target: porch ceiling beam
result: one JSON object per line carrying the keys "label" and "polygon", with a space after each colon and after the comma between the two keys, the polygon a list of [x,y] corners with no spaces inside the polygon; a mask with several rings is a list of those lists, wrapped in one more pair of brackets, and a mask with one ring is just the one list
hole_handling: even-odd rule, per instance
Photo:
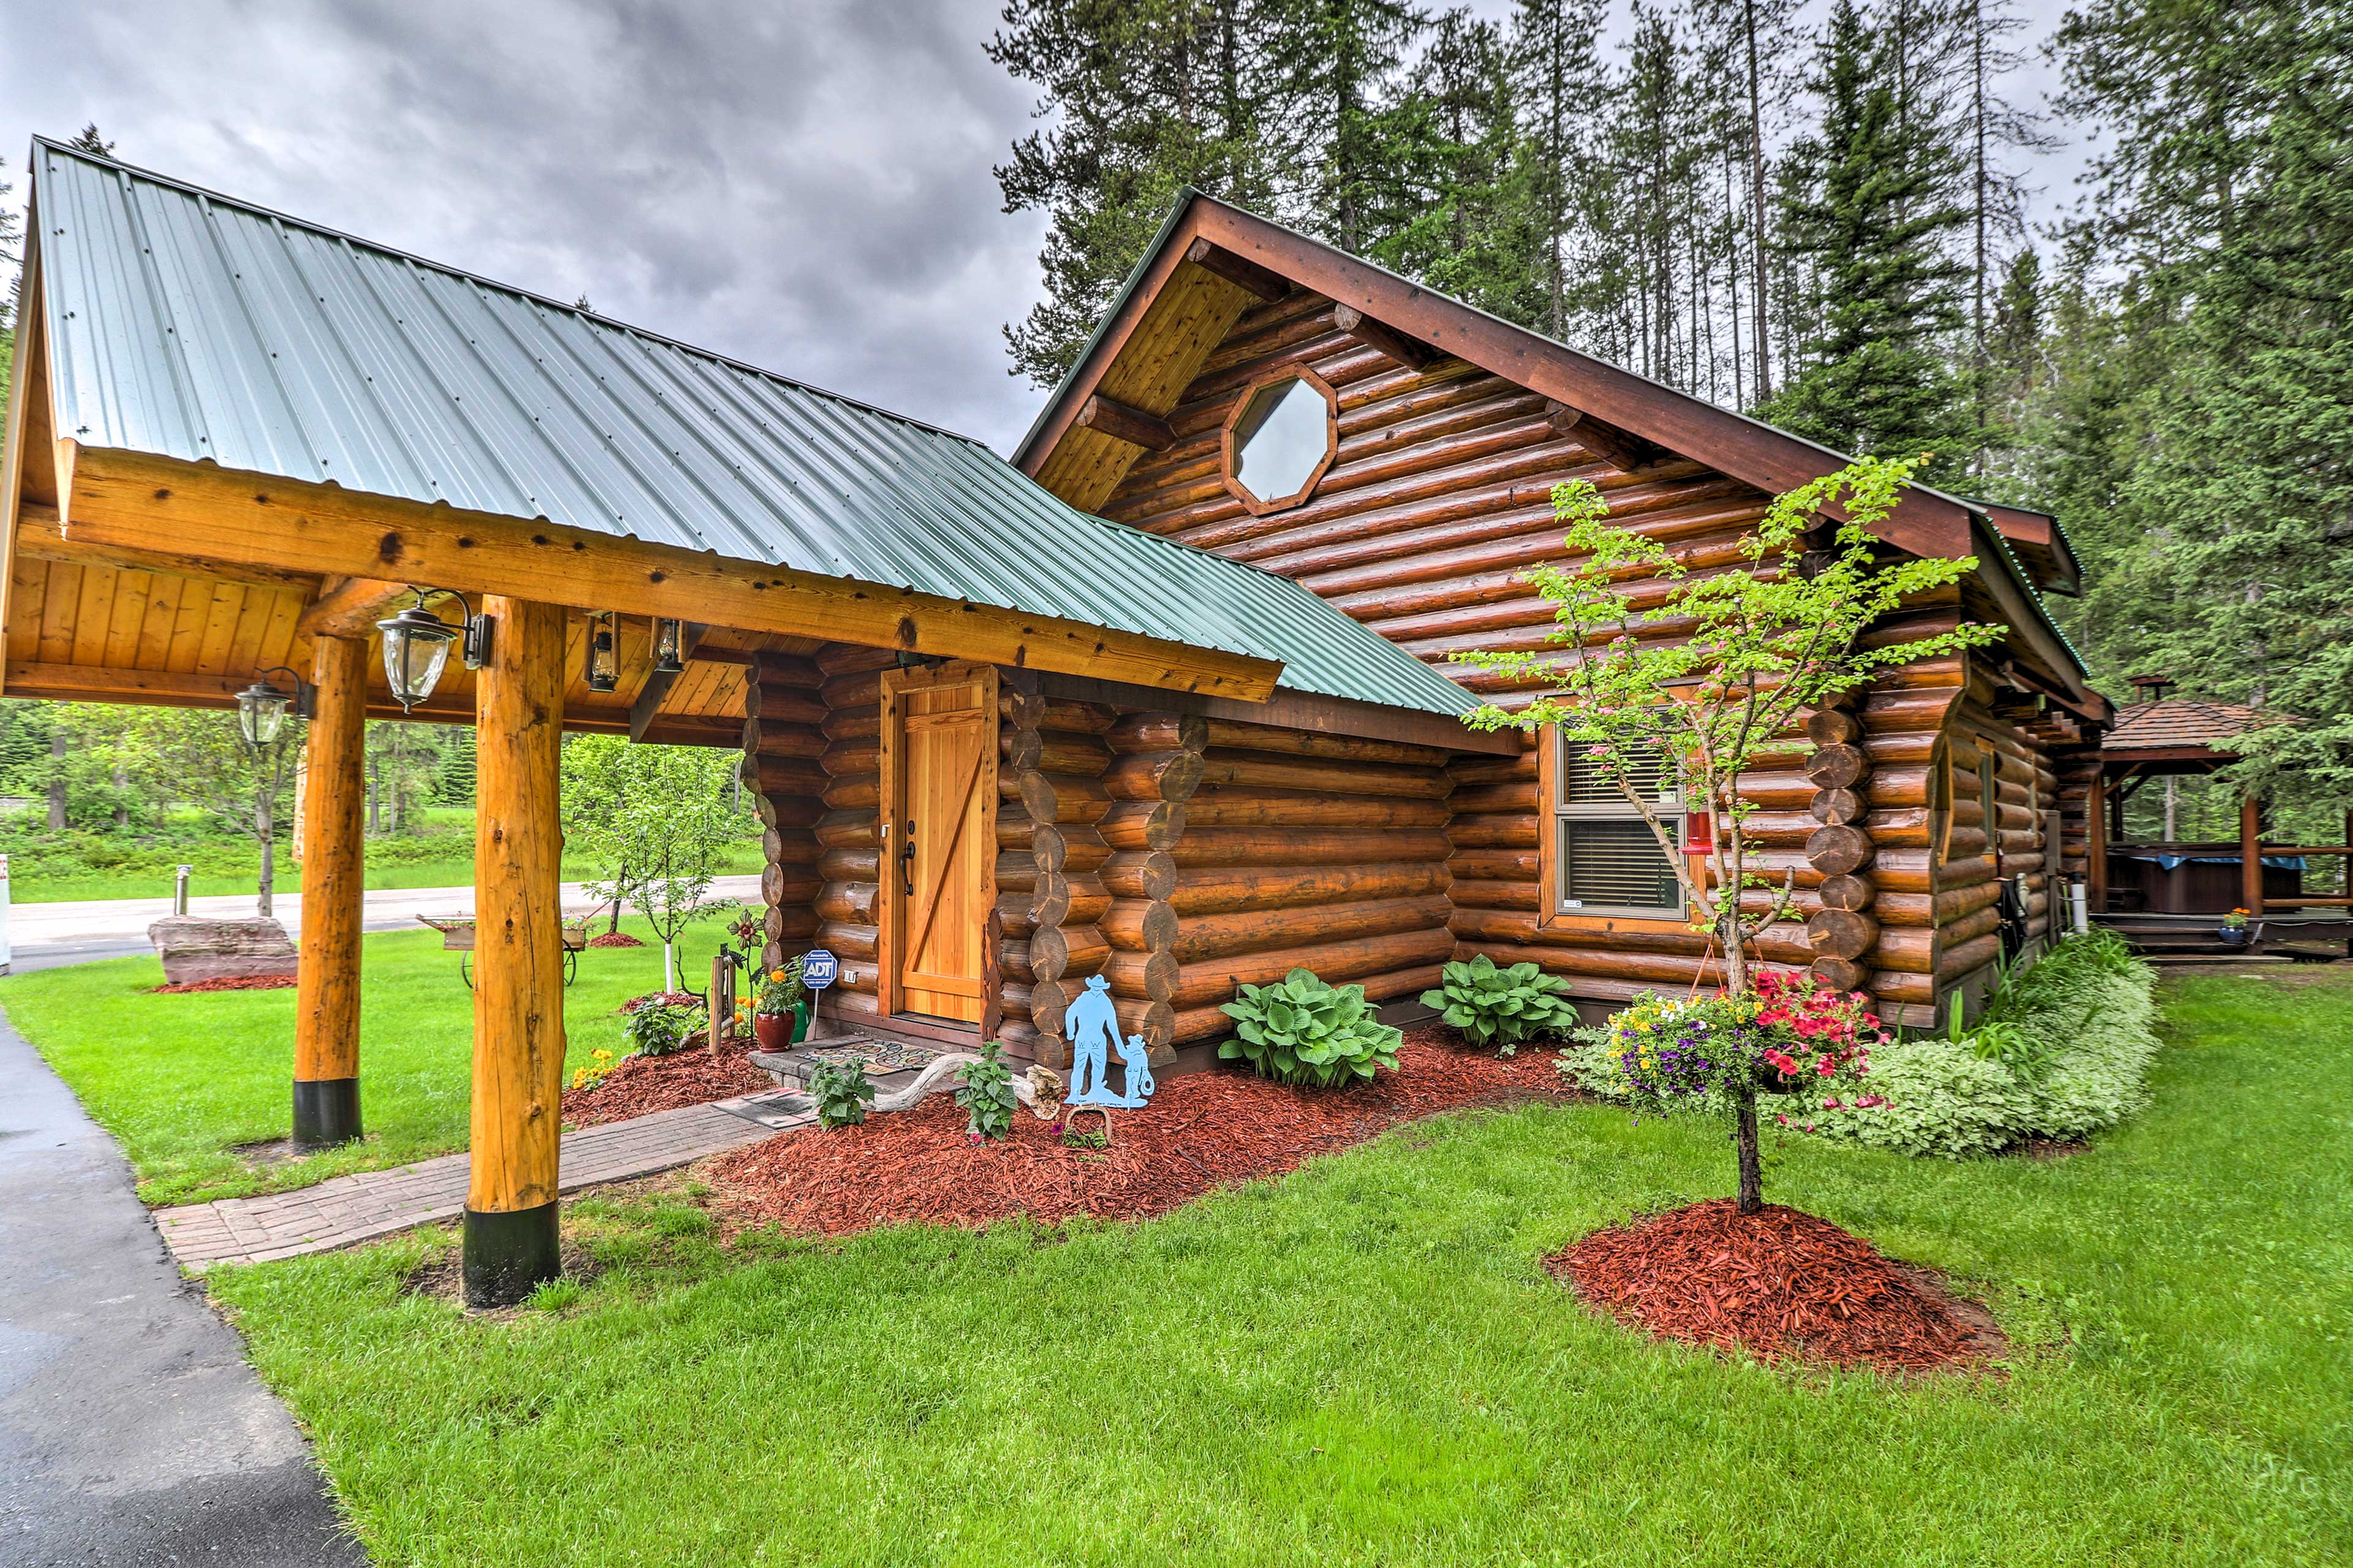
{"label": "porch ceiling beam", "polygon": [[1196,238],[1184,252],[1188,260],[1217,276],[1233,283],[1264,301],[1271,302],[1283,299],[1292,291],[1292,282],[1284,276],[1205,238]]}
{"label": "porch ceiling beam", "polygon": [[297,622],[298,633],[310,636],[362,638],[375,636],[375,624],[413,595],[406,584],[369,577],[348,577],[325,591],[303,610]]}
{"label": "porch ceiling beam", "polygon": [[1166,420],[1097,392],[1084,401],[1073,424],[1150,451],[1164,451],[1175,444],[1176,436]]}
{"label": "porch ceiling beam", "polygon": [[[662,703],[678,678],[677,673],[654,670],[649,672],[630,710],[628,732],[632,742],[643,742],[649,728],[660,714]],[[693,651],[709,628],[700,623],[684,623],[681,628],[681,661],[693,658]]]}
{"label": "porch ceiling beam", "polygon": [[125,568],[268,588],[295,588],[309,593],[317,590],[320,574],[292,571],[267,563],[229,563],[200,557],[180,550],[144,550],[99,547],[82,539],[66,539],[57,508],[26,500],[18,509],[14,554],[19,556],[79,565]]}
{"label": "porch ceiling beam", "polygon": [[1335,324],[1404,368],[1420,370],[1442,356],[1440,350],[1380,322],[1352,305],[1341,304],[1335,309]]}
{"label": "porch ceiling beam", "polygon": [[998,607],[598,533],[104,448],[81,450],[64,517],[64,537],[99,549],[167,550],[195,542],[210,557],[510,596],[586,610],[614,608],[763,632],[1104,677],[1152,687],[1262,701],[1274,693],[1281,663]]}

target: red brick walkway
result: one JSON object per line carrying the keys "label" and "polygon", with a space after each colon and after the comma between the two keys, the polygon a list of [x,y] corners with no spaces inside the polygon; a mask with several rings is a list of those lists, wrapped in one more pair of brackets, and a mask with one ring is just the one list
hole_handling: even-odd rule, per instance
{"label": "red brick walkway", "polygon": [[[257,1197],[222,1200],[155,1211],[153,1218],[178,1262],[195,1270],[217,1262],[248,1263],[332,1250],[417,1226],[457,1218],[463,1210],[470,1177],[470,1154],[459,1153],[396,1168],[337,1177],[307,1188]],[[810,1119],[810,1113],[768,1114],[754,1121],[714,1103],[667,1110],[563,1134],[560,1164],[562,1191],[650,1174],[769,1137],[779,1129]]]}

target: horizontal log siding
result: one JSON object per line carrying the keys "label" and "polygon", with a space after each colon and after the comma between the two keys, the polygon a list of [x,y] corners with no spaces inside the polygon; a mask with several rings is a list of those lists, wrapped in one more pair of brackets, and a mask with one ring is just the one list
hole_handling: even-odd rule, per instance
{"label": "horizontal log siding", "polygon": [[[1179,1045],[1223,1038],[1231,1023],[1219,1009],[1243,984],[1264,984],[1303,966],[1333,984],[1360,984],[1376,1003],[1409,997],[1432,986],[1453,948],[1446,855],[1451,753],[1438,748],[1324,736],[1271,726],[1216,722],[1204,726],[1199,782],[1164,849],[1169,934],[1164,962],[1144,959],[1145,935],[1124,912],[1109,925],[1115,992],[1124,977],[1167,999],[1174,1010],[1174,1038]],[[1122,888],[1145,874],[1138,848],[1115,852],[1113,879]]]}
{"label": "horizontal log siding", "polygon": [[813,832],[821,852],[818,866],[821,882],[815,907],[821,922],[807,946],[826,948],[840,961],[830,1005],[844,1022],[877,1016],[881,851],[879,830],[881,672],[895,661],[891,652],[837,643],[819,651],[815,661],[824,679],[815,693],[824,711],[820,725],[827,744],[818,761],[826,775],[822,814]]}
{"label": "horizontal log siding", "polygon": [[[1005,1006],[1008,1031],[1026,1022],[1038,1060],[1060,1069],[1071,1063],[1063,1016],[1089,977],[1102,973],[1111,952],[1100,929],[1113,902],[1101,874],[1112,853],[1101,828],[1113,799],[1103,779],[1115,757],[1104,736],[1117,715],[1102,704],[1049,701],[1026,690],[1034,684],[1026,672],[1006,672],[1008,685],[1025,688],[1014,701],[1021,727],[1008,733],[1000,780],[999,913],[1009,939],[1018,931],[1027,935],[1028,989],[1018,996],[1009,984]],[[1122,1005],[1123,1028],[1141,1035],[1166,1059],[1168,1014]]]}
{"label": "horizontal log siding", "polygon": [[808,658],[763,654],[756,658],[745,679],[743,773],[763,826],[763,963],[773,969],[804,949],[820,924],[817,907],[822,889],[818,826],[826,813],[817,786],[822,778],[818,760],[828,745],[818,723],[825,712],[818,691],[824,676]]}

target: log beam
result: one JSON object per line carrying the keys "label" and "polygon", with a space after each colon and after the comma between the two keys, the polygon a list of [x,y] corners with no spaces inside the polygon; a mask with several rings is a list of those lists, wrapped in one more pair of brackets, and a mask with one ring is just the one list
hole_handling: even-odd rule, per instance
{"label": "log beam", "polygon": [[476,976],[470,1187],[464,1216],[462,1276],[470,1306],[512,1305],[560,1271],[557,1207],[564,1030],[558,819],[558,757],[565,685],[565,616],[556,605],[494,596],[484,606],[501,623],[489,662],[479,673]]}
{"label": "log beam", "polygon": [[1343,304],[1335,309],[1335,323],[1342,330],[1401,366],[1413,370],[1422,370],[1440,357],[1440,351],[1375,320],[1355,307]]}
{"label": "log beam", "polygon": [[391,614],[414,595],[408,586],[401,583],[370,577],[346,577],[323,592],[302,611],[297,622],[297,633],[302,635],[366,639],[375,634],[375,622]]}
{"label": "log beam", "polygon": [[384,576],[593,611],[625,603],[642,614],[710,622],[755,631],[1057,670],[1256,702],[1272,696],[1281,663],[1072,621],[573,528],[345,491],[338,488],[218,469],[108,448],[81,452],[63,531],[79,544],[104,550],[173,550],[200,540],[207,554],[319,574]]}
{"label": "log beam", "polygon": [[[641,742],[661,711],[664,700],[679,677],[678,673],[650,670],[633,702],[629,713],[629,737],[633,742]],[[705,624],[688,622],[681,626],[680,655],[681,663],[696,657],[696,650],[708,629]],[[757,656],[751,656],[745,662],[755,665]]]}
{"label": "log beam", "polygon": [[1098,392],[1085,399],[1073,423],[1076,426],[1090,429],[1145,450],[1163,451],[1175,445],[1177,437],[1166,420]]}
{"label": "log beam", "polygon": [[310,726],[301,829],[306,892],[298,967],[291,1130],[296,1145],[317,1148],[358,1139],[363,1132],[359,1089],[360,965],[364,880],[364,843],[365,800],[364,723],[369,643],[361,639],[322,636],[314,641],[312,679],[317,689],[316,715]]}
{"label": "log beam", "polygon": [[1214,275],[1237,285],[1263,301],[1271,302],[1285,298],[1293,289],[1289,279],[1204,238],[1196,238],[1186,250],[1186,258]]}

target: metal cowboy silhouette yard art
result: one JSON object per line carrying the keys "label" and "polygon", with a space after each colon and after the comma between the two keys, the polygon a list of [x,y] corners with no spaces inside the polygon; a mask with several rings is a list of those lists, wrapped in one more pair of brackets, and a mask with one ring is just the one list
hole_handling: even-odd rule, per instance
{"label": "metal cowboy silhouette yard art", "polygon": [[[1146,1103],[1156,1088],[1147,1060],[1147,1047],[1140,1035],[1132,1035],[1121,1041],[1117,1014],[1103,975],[1089,976],[1084,993],[1068,1008],[1066,1028],[1072,1048],[1071,1092],[1062,1103],[1071,1107],[1139,1108]],[[1107,1080],[1108,1054],[1116,1047],[1124,1070],[1125,1094],[1113,1094]]]}

